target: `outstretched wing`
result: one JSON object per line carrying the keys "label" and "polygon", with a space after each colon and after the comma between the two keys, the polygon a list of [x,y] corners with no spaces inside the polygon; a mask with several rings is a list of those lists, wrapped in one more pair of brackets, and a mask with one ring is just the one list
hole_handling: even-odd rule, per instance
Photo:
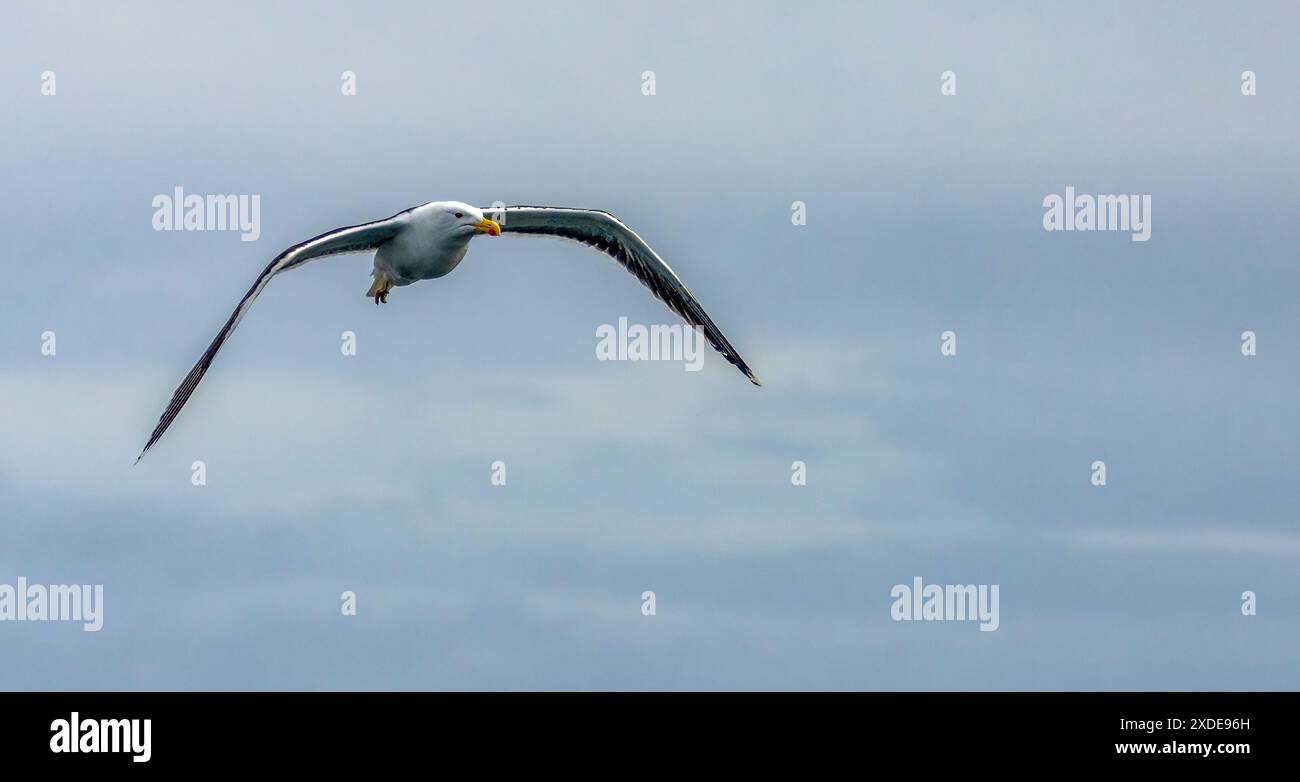
{"label": "outstretched wing", "polygon": [[499,222],[503,234],[542,235],[559,237],[583,243],[605,253],[633,274],[657,297],[692,326],[700,326],[713,347],[758,387],[761,383],[739,354],[709,317],[698,301],[668,265],[633,231],[611,214],[600,210],[523,206],[509,206],[502,208],[486,207],[481,211]]}
{"label": "outstretched wing", "polygon": [[288,248],[275,257],[261,273],[208,347],[176,390],[136,462],[160,439],[179,413],[212,363],[216,355],[270,280],[277,274],[297,267],[308,261],[328,256],[374,250],[398,233],[407,222],[406,211],[387,219],[333,230]]}

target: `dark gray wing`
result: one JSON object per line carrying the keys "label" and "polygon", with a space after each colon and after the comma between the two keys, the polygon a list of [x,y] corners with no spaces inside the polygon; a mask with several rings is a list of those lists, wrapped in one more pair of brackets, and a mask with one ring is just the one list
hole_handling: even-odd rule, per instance
{"label": "dark gray wing", "polygon": [[406,211],[385,220],[335,229],[286,249],[274,258],[258,277],[214,339],[176,390],[136,462],[161,438],[192,394],[219,351],[263,289],[276,274],[292,269],[310,260],[341,254],[374,250],[398,233],[407,222]]}
{"label": "dark gray wing", "polygon": [[633,274],[657,297],[692,326],[700,327],[713,347],[758,387],[761,383],[739,354],[709,317],[698,301],[668,265],[634,232],[611,214],[598,210],[526,206],[483,207],[484,214],[500,223],[502,234],[555,236],[583,243],[609,256]]}

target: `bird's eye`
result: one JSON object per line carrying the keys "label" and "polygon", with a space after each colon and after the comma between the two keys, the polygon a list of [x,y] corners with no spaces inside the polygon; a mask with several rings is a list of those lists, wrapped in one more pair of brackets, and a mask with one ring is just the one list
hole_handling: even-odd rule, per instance
{"label": "bird's eye", "polygon": [[456,212],[455,215],[456,218],[463,218],[464,214],[460,212]]}

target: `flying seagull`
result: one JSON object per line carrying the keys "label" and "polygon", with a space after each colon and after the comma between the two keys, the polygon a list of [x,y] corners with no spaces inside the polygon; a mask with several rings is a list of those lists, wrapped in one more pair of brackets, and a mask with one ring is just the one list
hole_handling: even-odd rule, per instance
{"label": "flying seagull", "polygon": [[375,251],[372,276],[374,281],[366,295],[378,305],[386,302],[391,289],[427,279],[435,279],[450,273],[465,256],[470,240],[476,236],[510,234],[552,236],[580,242],[606,254],[637,277],[652,293],[692,326],[700,327],[711,345],[758,387],[760,381],[670,267],[639,236],[611,214],[600,210],[527,206],[488,208],[501,222],[486,218],[483,210],[460,202],[440,201],[414,207],[382,220],[335,229],[290,247],[275,257],[265,268],[175,392],[136,462],[161,438],[194,391],[218,352],[273,276],[316,259],[343,254]]}

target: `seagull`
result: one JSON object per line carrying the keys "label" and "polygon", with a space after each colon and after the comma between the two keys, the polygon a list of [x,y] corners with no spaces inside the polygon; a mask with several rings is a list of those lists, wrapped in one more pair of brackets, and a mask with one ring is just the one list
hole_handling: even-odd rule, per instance
{"label": "seagull", "polygon": [[196,389],[217,354],[272,277],[316,259],[352,253],[374,252],[373,283],[366,294],[378,305],[387,303],[391,289],[449,274],[465,257],[471,239],[481,235],[498,236],[505,234],[558,237],[587,245],[605,254],[637,277],[651,292],[691,326],[700,328],[712,346],[756,386],[763,385],[671,268],[638,235],[610,213],[592,209],[528,206],[487,207],[496,219],[486,218],[484,209],[453,201],[436,201],[402,211],[386,219],[335,229],[285,249],[266,266],[176,391],[135,463],[158,442]]}

